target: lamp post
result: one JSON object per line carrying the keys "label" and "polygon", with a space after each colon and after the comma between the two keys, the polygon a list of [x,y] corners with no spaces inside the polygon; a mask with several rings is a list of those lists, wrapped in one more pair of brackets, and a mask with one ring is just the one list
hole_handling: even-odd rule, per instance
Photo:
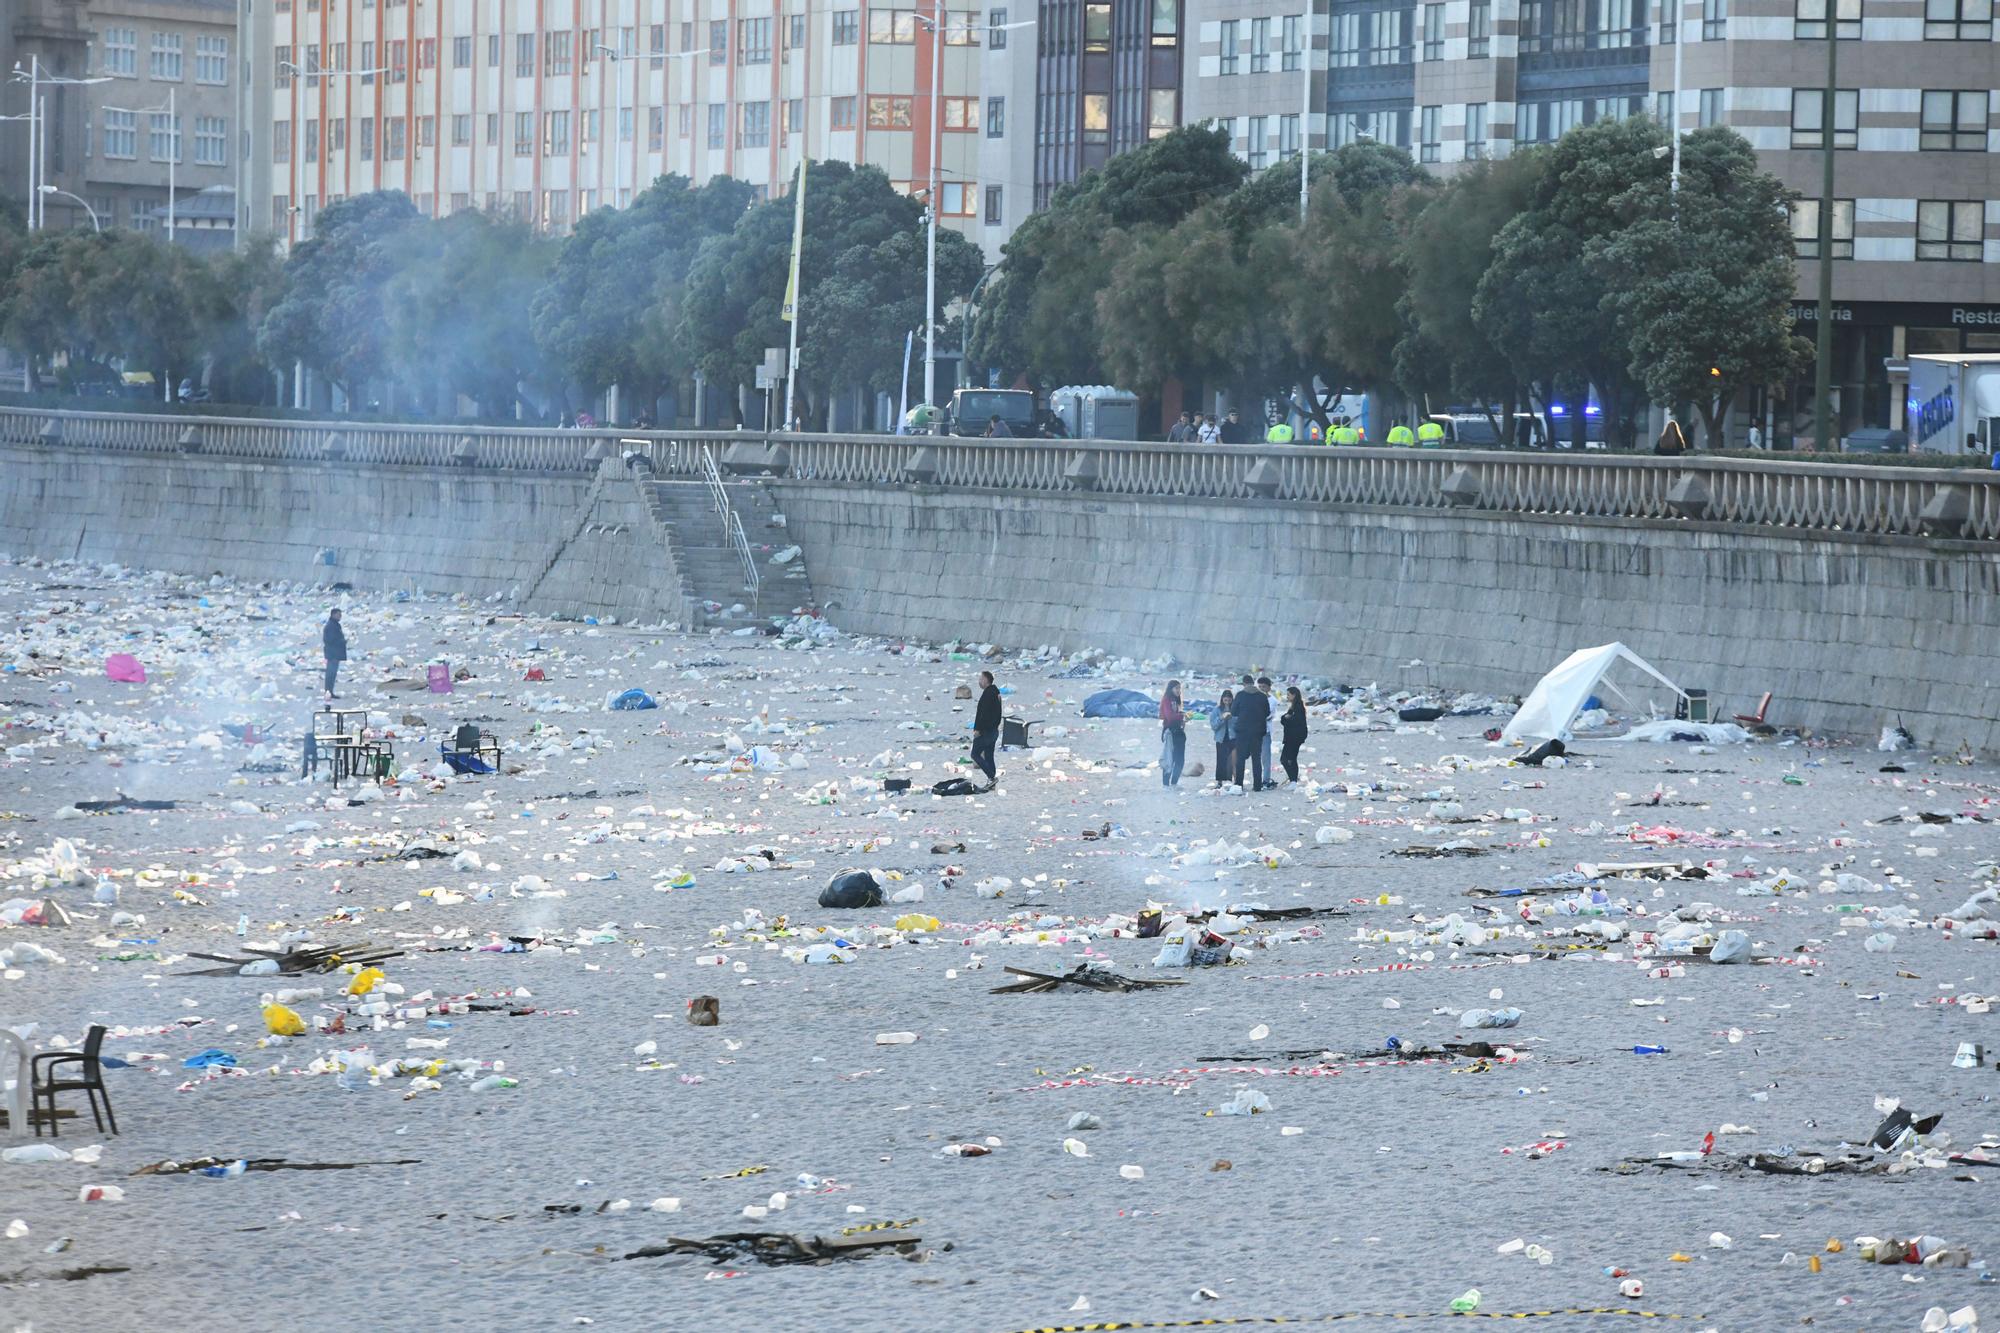
{"label": "lamp post", "polygon": [[72,193],[49,184],[43,184],[38,187],[38,192],[43,195],[59,195],[71,199],[84,208],[90,218],[94,232],[101,233],[102,229],[98,215],[86,200]]}
{"label": "lamp post", "polygon": [[1839,21],[1836,0],[1827,0],[1827,71],[1822,114],[1823,151],[1821,196],[1818,225],[1818,274],[1815,383],[1816,448],[1823,454],[1835,448],[1838,440],[1831,413],[1832,307],[1832,248],[1837,126],[1837,62]]}
{"label": "lamp post", "polygon": [[1301,19],[1301,32],[1302,110],[1300,128],[1300,159],[1299,203],[1301,224],[1306,223],[1309,201],[1310,122],[1312,111],[1312,26],[1313,12],[1309,9]]}
{"label": "lamp post", "polygon": [[45,86],[83,86],[111,82],[110,76],[75,78],[41,75],[39,54],[31,55],[29,68],[25,70],[16,61],[10,76],[13,82],[28,84],[29,90],[29,158],[30,180],[28,229],[37,231],[42,224],[41,187],[46,181],[46,134],[47,110],[40,89]]}

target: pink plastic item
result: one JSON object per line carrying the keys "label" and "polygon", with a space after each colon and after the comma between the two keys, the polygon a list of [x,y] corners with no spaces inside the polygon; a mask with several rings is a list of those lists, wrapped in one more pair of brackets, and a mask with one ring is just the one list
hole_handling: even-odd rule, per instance
{"label": "pink plastic item", "polygon": [[431,663],[427,669],[427,677],[429,692],[436,694],[448,694],[453,692],[453,680],[450,666],[448,662]]}
{"label": "pink plastic item", "polygon": [[132,655],[118,652],[107,657],[105,664],[105,671],[108,678],[113,681],[127,683],[145,683],[147,679],[145,670],[141,663]]}

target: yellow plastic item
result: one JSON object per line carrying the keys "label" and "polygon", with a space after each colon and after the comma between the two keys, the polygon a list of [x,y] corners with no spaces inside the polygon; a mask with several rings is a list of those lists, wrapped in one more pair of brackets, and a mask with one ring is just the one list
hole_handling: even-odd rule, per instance
{"label": "yellow plastic item", "polygon": [[1692,1256],[1677,1252],[1669,1256],[1669,1260],[1673,1262],[1684,1263],[1692,1262]]}
{"label": "yellow plastic item", "polygon": [[347,988],[347,994],[358,996],[369,994],[378,983],[385,979],[385,975],[379,968],[369,967],[357,974]]}
{"label": "yellow plastic item", "polygon": [[262,1015],[270,1033],[275,1035],[296,1036],[304,1034],[308,1028],[299,1014],[286,1006],[273,1002],[263,1006]]}
{"label": "yellow plastic item", "polygon": [[929,932],[938,930],[941,923],[939,918],[917,913],[909,913],[898,917],[894,923],[896,929],[909,932]]}
{"label": "yellow plastic item", "polygon": [[1842,1241],[1837,1238],[1830,1238],[1825,1247],[1826,1252],[1831,1253],[1842,1253],[1845,1247]]}
{"label": "yellow plastic item", "polygon": [[1822,1271],[1822,1266],[1820,1258],[1817,1254],[1808,1257],[1808,1264],[1809,1270],[1813,1273],[1818,1273]]}

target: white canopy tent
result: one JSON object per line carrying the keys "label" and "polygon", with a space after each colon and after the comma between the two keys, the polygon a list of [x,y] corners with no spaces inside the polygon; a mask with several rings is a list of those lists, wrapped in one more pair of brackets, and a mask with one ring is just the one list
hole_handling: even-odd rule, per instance
{"label": "white canopy tent", "polygon": [[1609,671],[1622,660],[1655,679],[1683,698],[1685,694],[1675,683],[1620,642],[1577,650],[1541,679],[1503,730],[1503,741],[1527,740],[1570,739],[1570,728],[1585,703],[1601,684],[1622,699],[1627,698],[1614,682],[1604,679]]}

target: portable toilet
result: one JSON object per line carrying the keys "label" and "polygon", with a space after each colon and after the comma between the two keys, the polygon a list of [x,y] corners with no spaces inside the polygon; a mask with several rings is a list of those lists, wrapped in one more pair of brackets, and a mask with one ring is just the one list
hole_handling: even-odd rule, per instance
{"label": "portable toilet", "polygon": [[1081,422],[1082,417],[1081,396],[1084,390],[1076,386],[1066,386],[1050,391],[1048,402],[1049,412],[1060,422],[1064,431],[1069,438],[1078,438],[1082,435]]}
{"label": "portable toilet", "polygon": [[1051,393],[1051,410],[1063,420],[1065,428],[1073,438],[1084,438],[1129,441],[1139,439],[1139,400],[1135,394],[1106,385],[1066,386]]}

